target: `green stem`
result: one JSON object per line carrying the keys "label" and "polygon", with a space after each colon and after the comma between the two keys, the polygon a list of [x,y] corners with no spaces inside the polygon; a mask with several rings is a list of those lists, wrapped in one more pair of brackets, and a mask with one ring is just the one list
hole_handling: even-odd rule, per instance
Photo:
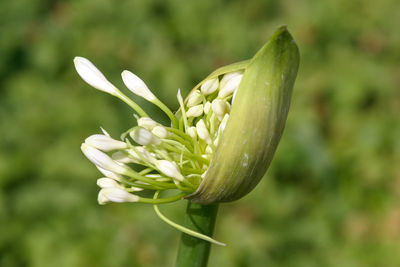
{"label": "green stem", "polygon": [[[182,233],[181,239],[176,262],[176,267],[203,267],[207,266],[210,250],[211,243],[184,233]],[[218,205],[207,205],[205,206],[188,202],[184,222],[184,226],[202,234],[212,237],[213,232],[218,209]]]}

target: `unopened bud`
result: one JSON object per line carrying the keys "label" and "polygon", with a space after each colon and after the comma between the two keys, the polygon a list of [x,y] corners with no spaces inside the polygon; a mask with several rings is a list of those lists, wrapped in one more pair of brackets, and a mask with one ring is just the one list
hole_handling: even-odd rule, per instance
{"label": "unopened bud", "polygon": [[129,193],[123,189],[118,187],[110,187],[108,188],[104,188],[100,190],[98,198],[99,204],[103,205],[107,203],[108,202],[114,202],[118,203],[127,202],[138,202],[140,198],[137,196]]}
{"label": "unopened bud", "polygon": [[211,138],[210,137],[209,132],[202,118],[197,122],[196,127],[197,133],[199,138],[203,140],[208,144],[211,144],[212,142]]}
{"label": "unopened bud", "polygon": [[150,131],[155,127],[159,125],[159,124],[150,118],[148,117],[142,117],[137,120],[138,124],[138,126],[142,127]]}
{"label": "unopened bud", "polygon": [[233,73],[235,74],[230,74],[230,76],[224,80],[225,76],[229,76],[227,75],[225,75],[223,79],[221,81],[220,92],[219,90],[218,97],[220,98],[224,98],[233,93],[238,87],[241,81],[243,74],[239,73]]}
{"label": "unopened bud", "polygon": [[151,144],[160,144],[161,141],[151,133],[151,132],[144,128],[140,127],[135,127],[130,133],[130,135],[135,142],[143,146]]}
{"label": "unopened bud", "polygon": [[107,135],[95,134],[85,139],[85,143],[91,146],[106,152],[119,149],[123,149],[127,148],[127,144],[124,142],[116,140]]}
{"label": "unopened bud", "polygon": [[119,92],[118,91],[115,86],[111,84],[92,62],[85,58],[81,57],[74,57],[74,63],[76,70],[82,79],[87,83],[93,87],[99,90],[115,95]]}
{"label": "unopened bud", "polygon": [[152,132],[155,136],[159,138],[164,139],[168,137],[168,132],[166,128],[162,126],[157,126],[153,128]]}
{"label": "unopened bud", "polygon": [[112,179],[105,177],[101,178],[100,177],[97,181],[97,185],[101,188],[117,187],[121,187],[121,185],[119,183]]}
{"label": "unopened bud", "polygon": [[193,93],[188,96],[187,106],[190,107],[196,106],[197,105],[201,103],[203,99],[202,95],[201,95],[199,90],[194,90]]}
{"label": "unopened bud", "polygon": [[173,178],[178,181],[183,181],[184,179],[184,178],[180,172],[177,165],[173,162],[172,162],[165,160],[158,160],[156,163],[156,167],[165,175],[169,177]]}
{"label": "unopened bud", "polygon": [[203,105],[196,105],[198,106],[194,106],[190,108],[189,109],[186,113],[186,116],[189,117],[198,117],[202,115],[203,113]]}
{"label": "unopened bud", "polygon": [[201,91],[203,95],[209,95],[213,93],[217,90],[219,85],[219,81],[218,78],[214,78],[206,81],[201,85]]}
{"label": "unopened bud", "polygon": [[111,159],[108,155],[101,151],[95,148],[84,143],[81,145],[81,149],[84,154],[92,163],[101,168],[119,174],[125,174],[128,170],[126,166],[118,164],[118,163]]}
{"label": "unopened bud", "polygon": [[124,83],[129,90],[131,91],[135,94],[142,97],[147,100],[151,102],[155,100],[156,98],[153,93],[152,93],[144,82],[137,76],[131,72],[126,70],[124,70],[121,75]]}

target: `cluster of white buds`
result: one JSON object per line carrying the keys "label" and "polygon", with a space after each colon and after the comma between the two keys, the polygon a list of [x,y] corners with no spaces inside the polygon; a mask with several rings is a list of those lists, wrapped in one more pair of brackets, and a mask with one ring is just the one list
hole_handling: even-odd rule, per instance
{"label": "cluster of white buds", "polygon": [[[160,108],[171,120],[170,126],[163,125],[153,120],[140,106],[114,86],[89,60],[79,57],[74,58],[76,70],[83,80],[97,89],[108,93],[122,100],[134,110],[137,124],[122,134],[119,141],[113,138],[102,128],[103,134],[96,134],[87,138],[81,147],[83,152],[105,177],[98,179],[97,183],[101,189],[98,196],[98,203],[103,204],[110,202],[130,202],[153,203],[157,214],[161,219],[184,232],[202,239],[215,242],[210,238],[180,226],[163,217],[155,205],[176,201],[184,198],[203,205],[231,201],[241,198],[252,190],[264,175],[272,159],[283,132],[290,104],[291,94],[299,63],[299,54],[297,46],[285,26],[280,26],[271,38],[255,55],[251,60],[239,62],[217,69],[191,90],[188,97],[184,100],[179,89],[177,96],[180,108],[175,114],[154,95],[145,83],[137,76],[126,70],[122,72],[122,79],[129,90]],[[143,197],[141,190],[154,190],[154,198]],[[158,197],[166,190],[178,191],[175,195],[167,197]]]}
{"label": "cluster of white buds", "polygon": [[[152,119],[133,101],[125,95],[106,79],[104,75],[88,60],[77,56],[74,61],[77,72],[87,83],[100,90],[120,98],[136,111],[135,115],[137,124],[121,135],[121,140],[114,139],[102,128],[103,134],[95,134],[86,139],[81,148],[86,157],[96,166],[105,177],[98,179],[97,183],[101,189],[98,196],[98,203],[103,204],[110,202],[127,202],[166,203],[178,200],[194,192],[203,178],[227,121],[234,94],[240,83],[242,72],[232,72],[207,80],[197,89],[192,91],[184,102],[179,90],[178,99],[181,109],[175,114],[171,111],[156,97],[142,80],[134,74],[126,70],[122,72],[122,79],[128,89],[137,95],[156,105],[171,118],[171,127],[162,125]],[[137,192],[144,190],[166,191],[172,189],[181,191],[172,197],[155,199],[141,197]]]}

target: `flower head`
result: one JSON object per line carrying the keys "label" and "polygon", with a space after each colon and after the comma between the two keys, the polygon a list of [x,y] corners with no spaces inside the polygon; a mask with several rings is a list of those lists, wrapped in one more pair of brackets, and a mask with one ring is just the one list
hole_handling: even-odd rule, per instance
{"label": "flower head", "polygon": [[[278,144],[283,131],[290,102],[291,92],[298,68],[298,51],[295,43],[285,27],[278,29],[267,44],[250,60],[223,67],[212,73],[192,90],[185,101],[178,90],[177,96],[180,107],[175,114],[153,94],[141,79],[129,71],[122,71],[122,78],[125,84],[132,92],[159,107],[171,119],[171,125],[162,125],[154,120],[132,100],[115,88],[91,62],[83,58],[75,58],[74,62],[79,75],[88,83],[97,89],[111,93],[121,99],[136,111],[137,126],[132,126],[121,135],[121,140],[114,139],[105,131],[87,138],[81,148],[86,157],[93,162],[105,177],[99,179],[98,184],[101,189],[98,196],[98,203],[118,202],[167,203],[179,200],[184,197],[195,203],[206,204],[237,200],[252,190],[266,172]],[[138,190],[151,190],[155,192],[153,199],[139,196]],[[159,193],[173,189],[179,193],[171,197],[159,198]]]}

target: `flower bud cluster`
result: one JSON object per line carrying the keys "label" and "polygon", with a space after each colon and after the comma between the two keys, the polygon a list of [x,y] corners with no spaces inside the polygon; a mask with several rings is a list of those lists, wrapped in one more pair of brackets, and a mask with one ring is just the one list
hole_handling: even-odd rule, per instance
{"label": "flower bud cluster", "polygon": [[98,179],[97,184],[101,189],[98,196],[99,205],[109,202],[139,202],[152,203],[153,199],[142,197],[137,193],[143,190],[152,190],[161,191],[176,189],[182,192],[179,196],[165,199],[165,203],[177,200],[195,191],[203,178],[227,121],[232,103],[233,96],[239,85],[243,72],[233,72],[204,81],[198,89],[192,91],[184,103],[179,92],[178,97],[181,107],[178,113],[174,114],[157,98],[140,78],[128,71],[122,71],[122,78],[127,88],[137,95],[155,104],[171,118],[172,126],[167,127],[151,119],[139,106],[110,83],[105,77],[89,60],[77,57],[74,62],[79,75],[88,83],[98,89],[118,97],[131,106],[137,113],[136,117],[137,125],[131,128],[121,135],[121,140],[114,139],[102,128],[103,134],[95,134],[87,138],[81,147],[83,153],[97,167],[104,177]]}

